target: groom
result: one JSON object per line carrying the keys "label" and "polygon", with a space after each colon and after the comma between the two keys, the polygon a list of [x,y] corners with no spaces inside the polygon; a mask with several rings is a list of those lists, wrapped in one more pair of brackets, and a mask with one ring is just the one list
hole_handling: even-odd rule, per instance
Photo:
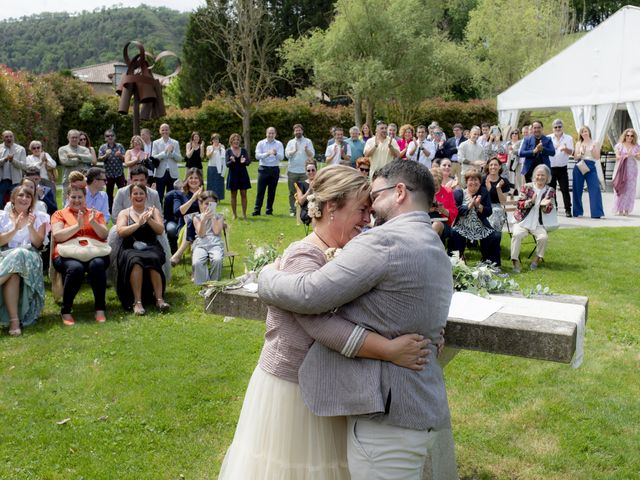
{"label": "groom", "polygon": [[[379,169],[373,177],[371,199],[378,226],[352,240],[336,258],[314,273],[290,274],[270,268],[263,269],[259,278],[259,296],[269,304],[302,314],[316,314],[338,307],[337,314],[353,322],[391,338],[414,331],[432,340],[435,355],[435,341],[446,324],[453,288],[450,262],[437,236],[430,227],[428,211],[434,197],[434,185],[429,169],[417,163],[396,160]],[[318,416],[348,416],[348,460],[352,480],[420,479],[426,456],[433,448],[436,431],[450,429],[450,418],[442,370],[437,362],[429,362],[421,372],[404,369],[387,362],[364,359],[349,359],[316,342],[312,346],[299,371],[300,385],[305,403]],[[435,468],[433,479],[455,478],[455,472],[449,475]]]}

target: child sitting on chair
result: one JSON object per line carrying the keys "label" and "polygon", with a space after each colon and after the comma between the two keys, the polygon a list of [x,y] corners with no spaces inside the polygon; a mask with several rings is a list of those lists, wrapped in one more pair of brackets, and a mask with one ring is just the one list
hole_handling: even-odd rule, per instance
{"label": "child sitting on chair", "polygon": [[203,191],[198,198],[200,213],[193,216],[193,222],[196,233],[196,238],[192,246],[193,281],[197,286],[212,280],[217,280],[221,278],[224,254],[224,245],[221,236],[224,225],[224,216],[216,212],[218,198],[213,191]]}

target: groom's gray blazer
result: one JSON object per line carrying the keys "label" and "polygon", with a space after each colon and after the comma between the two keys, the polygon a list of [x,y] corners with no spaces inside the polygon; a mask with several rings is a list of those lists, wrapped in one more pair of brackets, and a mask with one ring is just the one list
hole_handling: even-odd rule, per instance
{"label": "groom's gray blazer", "polygon": [[[408,333],[418,333],[430,339],[437,339],[446,322],[453,289],[451,264],[437,235],[433,232],[428,214],[424,212],[411,212],[397,217],[354,238],[336,258],[314,273],[290,274],[270,268],[264,269],[259,276],[259,296],[269,304],[302,314],[318,314],[339,306],[336,314],[389,338]],[[406,369],[387,362],[365,359],[349,359],[315,341],[298,373],[305,403],[318,416],[377,414],[373,417],[393,425],[418,430],[437,429],[449,427],[449,412],[442,370],[435,358],[435,346],[426,369],[419,371]]]}

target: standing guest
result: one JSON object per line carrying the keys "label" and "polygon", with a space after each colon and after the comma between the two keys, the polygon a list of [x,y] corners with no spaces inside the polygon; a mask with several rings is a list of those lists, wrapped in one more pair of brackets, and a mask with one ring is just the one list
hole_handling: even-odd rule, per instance
{"label": "standing guest", "polygon": [[26,157],[25,168],[34,167],[38,168],[41,180],[44,184],[54,189],[56,188],[55,180],[57,173],[56,168],[57,164],[49,154],[45,152],[40,141],[35,140],[30,143],[29,148],[31,154]]}
{"label": "standing guest", "polygon": [[432,221],[432,228],[439,236],[443,242],[451,236],[451,228],[454,223],[458,213],[454,196],[452,190],[442,184],[443,177],[441,167],[432,167],[431,172],[434,180],[435,192],[435,200],[429,212],[431,218],[446,219],[446,221]]}
{"label": "standing guest", "polygon": [[462,143],[467,139],[463,136],[464,126],[457,122],[453,127],[453,137],[446,140],[444,148],[444,158],[449,158],[452,164],[451,173],[452,176],[459,180],[461,171],[458,155],[458,149],[461,143]]}
{"label": "standing guest", "polygon": [[24,173],[23,181],[26,179],[31,180],[35,186],[35,195],[37,202],[42,202],[45,206],[45,210],[48,215],[52,215],[57,209],[56,191],[43,183],[40,176],[40,168],[31,166],[27,168]]}
{"label": "standing guest", "polygon": [[481,130],[481,134],[478,139],[478,144],[484,148],[489,141],[490,140],[491,130],[491,124],[487,122],[482,122],[480,126]]}
{"label": "standing guest", "polygon": [[197,168],[202,170],[202,158],[204,154],[204,142],[201,138],[199,132],[192,132],[189,143],[187,143],[186,148],[186,165],[185,165],[187,169],[193,168]]}
{"label": "standing guest", "polygon": [[193,217],[193,223],[196,233],[196,237],[193,243],[192,252],[193,282],[197,285],[201,285],[209,281],[217,281],[221,278],[224,255],[224,245],[221,236],[224,226],[224,216],[216,212],[217,198],[213,191],[204,191],[199,196],[198,201],[200,212]]}
{"label": "standing guest", "polygon": [[468,129],[464,129],[462,134],[464,139],[467,140],[470,138],[470,130]]}
{"label": "standing guest", "polygon": [[389,137],[393,139],[397,142],[401,139],[397,136],[398,128],[396,124],[391,122],[388,126],[388,130],[387,132]]}
{"label": "standing guest", "polygon": [[510,258],[512,259],[513,271],[518,274],[521,270],[521,264],[519,258],[521,242],[527,235],[532,234],[536,240],[536,256],[530,266],[531,270],[536,269],[543,258],[548,237],[542,218],[542,213],[548,214],[554,209],[555,189],[548,186],[551,176],[551,170],[546,165],[539,165],[533,171],[534,182],[524,185],[521,189],[514,218],[516,222],[513,227]]}
{"label": "standing guest", "polygon": [[146,208],[146,199],[147,187],[139,184],[132,184],[130,188],[131,206],[121,211],[117,219],[117,233],[123,239],[121,248],[117,253],[118,275],[116,288],[122,307],[126,309],[133,309],[135,315],[145,315],[144,303],[154,303],[161,312],[167,311],[171,307],[164,301],[164,295],[166,282],[163,271],[163,265],[165,261],[165,253],[157,238],[164,233],[163,221],[159,210],[153,207]]}
{"label": "standing guest", "polygon": [[327,148],[332,145],[335,141],[335,132],[336,126],[331,126],[330,129],[330,136],[327,142]]}
{"label": "standing guest", "polygon": [[258,142],[256,146],[255,153],[256,157],[259,161],[256,202],[254,207],[253,216],[260,216],[265,194],[267,192],[266,215],[273,215],[273,204],[274,200],[280,173],[279,162],[284,159],[284,149],[282,143],[276,139],[276,130],[273,126],[266,129],[266,138]]}
{"label": "standing guest", "polygon": [[432,141],[434,145],[435,151],[434,158],[437,162],[441,159],[446,157],[446,142],[444,133],[442,129],[438,126],[434,128],[433,133]]}
{"label": "standing guest", "polygon": [[285,151],[285,155],[289,162],[287,175],[288,177],[289,201],[290,216],[295,216],[296,212],[295,203],[296,183],[303,182],[306,180],[305,167],[307,161],[314,158],[315,152],[312,142],[303,135],[304,131],[301,124],[297,124],[293,126],[294,138],[288,142]]}
{"label": "standing guest", "polygon": [[507,158],[506,149],[502,137],[502,132],[498,126],[495,125],[490,127],[490,133],[488,141],[484,144],[484,150],[485,160],[487,161],[492,158],[497,157],[501,165],[501,166],[507,162]]}
{"label": "standing guest", "polygon": [[[183,239],[171,259],[172,266],[178,265],[184,253],[195,238],[195,231],[190,231],[191,222],[190,221],[191,216],[199,212],[197,200],[200,194],[204,189],[204,184],[201,170],[196,168],[192,168],[187,170],[183,184],[182,191],[175,191],[165,199],[165,225],[170,243],[173,249],[177,244],[180,231],[187,226]],[[171,217],[167,211],[172,205]]]}
{"label": "standing guest", "polygon": [[350,145],[344,141],[344,133],[342,127],[335,127],[334,132],[334,143],[326,148],[325,159],[327,165],[344,165],[351,166],[351,152]]}
{"label": "standing guest", "polygon": [[359,138],[360,132],[357,126],[352,126],[349,131],[350,136],[351,137],[344,141],[350,146],[351,152],[351,166],[355,168],[357,160],[363,156],[364,152],[365,142]]}
{"label": "standing guest", "polygon": [[637,160],[640,160],[640,147],[638,143],[637,135],[634,129],[630,128],[624,131],[615,147],[617,164],[613,176],[614,200],[614,213],[617,215],[622,215],[626,216],[633,212],[634,207],[638,172]]}
{"label": "standing guest", "polygon": [[224,177],[226,172],[225,147],[220,142],[220,135],[216,133],[212,133],[210,140],[210,145],[208,145],[205,152],[207,160],[207,190],[215,192],[218,199],[223,200],[225,196],[224,193],[225,188]]}
{"label": "standing guest", "polygon": [[367,123],[363,123],[361,127],[361,133],[360,138],[365,144],[372,136],[371,129]]}
{"label": "standing guest", "polygon": [[60,162],[64,167],[63,178],[63,190],[66,194],[69,183],[69,176],[71,172],[86,168],[93,163],[93,158],[89,149],[79,145],[80,132],[77,130],[70,130],[67,136],[68,140],[68,144],[58,149],[58,158]]}
{"label": "standing guest", "polygon": [[243,219],[247,219],[247,190],[251,188],[251,184],[247,168],[251,160],[246,149],[241,146],[241,136],[234,132],[229,139],[229,147],[225,154],[226,165],[229,170],[226,187],[231,193],[231,204],[233,219],[237,219],[237,192],[240,191]]}
{"label": "standing guest", "polygon": [[312,220],[308,213],[308,196],[313,193],[313,183],[314,183],[317,171],[317,162],[313,159],[309,159],[306,164],[305,168],[307,177],[305,181],[296,183],[296,197],[295,195],[296,202],[300,207],[300,221],[306,225],[311,225]]}
{"label": "standing guest", "polygon": [[554,189],[559,185],[563,199],[565,212],[567,217],[572,217],[571,195],[569,191],[568,172],[567,168],[570,155],[573,153],[573,138],[569,135],[563,132],[563,123],[559,118],[553,121],[553,133],[547,136],[552,140],[555,151],[555,155],[550,157],[551,175],[550,187]]}
{"label": "standing guest", "polygon": [[55,247],[53,253],[53,267],[63,275],[63,294],[61,312],[62,321],[65,325],[70,326],[75,324],[75,320],[71,314],[74,300],[80,289],[85,273],[87,273],[94,297],[95,320],[100,324],[106,321],[105,311],[106,305],[106,269],[109,263],[109,255],[94,257],[87,261],[83,261],[68,257],[60,257],[59,252],[59,245],[77,237],[89,237],[100,242],[105,242],[108,235],[108,230],[102,213],[93,209],[87,209],[85,188],[70,184],[67,191],[68,206],[54,213],[51,220],[52,228],[52,235],[55,242]]}
{"label": "standing guest", "polygon": [[364,156],[369,158],[371,164],[370,179],[377,170],[393,160],[399,157],[400,151],[397,143],[395,139],[387,135],[387,124],[383,121],[376,122],[376,131],[375,136],[366,142],[364,152]]}
{"label": "standing guest", "polygon": [[111,218],[109,212],[107,195],[104,191],[107,178],[104,169],[97,167],[93,167],[88,170],[86,177],[87,181],[86,204],[87,208],[100,211],[103,215],[106,223],[108,223]]}
{"label": "standing guest", "polygon": [[124,163],[125,166],[130,169],[136,165],[145,165],[149,155],[144,149],[144,142],[141,136],[135,134],[131,139],[130,145],[130,149],[125,152]]}
{"label": "standing guest", "polygon": [[572,190],[573,196],[573,215],[578,218],[584,214],[582,199],[585,180],[586,180],[590,203],[590,212],[592,218],[600,218],[604,216],[602,198],[599,181],[597,175],[596,163],[600,158],[600,146],[591,138],[591,129],[587,126],[583,126],[579,132],[579,139],[575,147],[574,158],[576,162],[583,160],[589,170],[586,174],[582,173],[576,164],[574,167],[572,176],[573,178]]}
{"label": "standing guest", "polygon": [[95,166],[97,163],[97,155],[95,150],[92,144],[89,136],[83,131],[79,131],[78,145],[85,147],[90,151],[92,158],[91,166]]}
{"label": "standing guest", "polygon": [[447,158],[443,158],[440,163],[440,167],[442,175],[442,185],[452,190],[452,191],[459,187],[459,183],[458,179],[454,176],[452,176],[453,164],[451,160]]}
{"label": "standing guest", "polygon": [[[135,184],[135,183],[147,186],[149,181],[148,171],[146,167],[142,165],[136,165],[129,170],[129,185],[119,189],[115,197],[112,209],[112,218],[117,219],[118,215],[122,210],[131,206],[129,190],[131,185]],[[158,192],[151,188],[147,188],[146,203],[147,208],[154,207],[161,212],[162,208]]]}
{"label": "standing guest", "polygon": [[360,172],[363,176],[369,177],[370,175],[370,163],[369,158],[365,157],[360,157],[356,163],[356,167]]}
{"label": "standing guest", "polygon": [[507,164],[508,168],[508,177],[510,182],[514,185],[516,190],[518,190],[522,184],[521,179],[521,171],[522,165],[519,153],[521,142],[519,131],[516,127],[510,133],[510,139],[506,142],[505,147],[508,158]]}
{"label": "standing guest", "polygon": [[173,184],[179,178],[178,162],[182,160],[180,149],[179,142],[170,137],[170,129],[169,125],[165,123],[160,126],[159,131],[161,137],[153,142],[152,151],[152,156],[159,161],[158,166],[155,171],[155,177],[156,189],[159,195],[160,202],[162,203],[166,189],[167,192],[173,189]]}
{"label": "standing guest", "polygon": [[400,158],[406,161],[407,157],[407,150],[410,144],[413,140],[413,135],[414,131],[413,126],[409,124],[405,124],[400,127],[400,139],[398,140],[398,144],[400,152]]}
{"label": "standing guest", "polygon": [[42,246],[49,227],[49,218],[47,214],[35,211],[35,198],[32,192],[23,186],[18,186],[11,193],[12,207],[9,212],[0,211],[0,245],[4,253],[0,257],[0,284],[2,291],[0,298],[0,324],[9,326],[9,335],[18,336],[22,334],[21,327],[32,325],[39,316],[44,305],[44,288],[42,260],[37,250]]}
{"label": "standing guest", "polygon": [[431,168],[432,161],[435,155],[435,145],[431,141],[427,139],[427,128],[423,125],[419,125],[416,130],[418,136],[409,144],[407,152],[407,158],[411,160],[416,161],[428,168]]}
{"label": "standing guest", "polygon": [[[427,139],[433,142],[434,140],[434,131],[439,128],[442,132],[442,130],[437,121],[432,121],[428,127],[428,134]],[[443,139],[446,140],[446,137],[443,132]]]}
{"label": "standing guest", "polygon": [[481,131],[479,127],[475,126],[471,128],[469,138],[458,147],[458,157],[461,167],[461,182],[464,187],[464,181],[465,175],[469,170],[474,169],[481,170],[485,164],[484,151],[482,146],[477,142]]}
{"label": "standing guest", "polygon": [[[143,148],[148,158],[152,156],[152,151],[153,147],[151,130],[147,128],[143,128],[140,132],[140,136],[143,141]],[[148,168],[148,176],[151,181],[150,182],[151,187],[154,188],[155,182],[154,178],[155,172],[155,168]]]}
{"label": "standing guest", "polygon": [[530,131],[531,135],[524,139],[520,149],[520,156],[525,157],[522,173],[525,177],[526,182],[529,183],[532,181],[532,173],[536,166],[543,164],[551,169],[551,165],[549,157],[555,155],[555,149],[552,140],[543,134],[543,125],[541,121],[533,121]]}
{"label": "standing guest", "polygon": [[106,188],[110,210],[113,203],[115,186],[122,189],[126,184],[126,180],[124,174],[124,168],[123,164],[125,156],[125,149],[120,143],[116,143],[116,138],[114,130],[109,129],[104,132],[105,143],[99,148],[98,155],[98,160],[104,162],[104,167],[107,179],[106,184]]}
{"label": "standing guest", "polygon": [[481,188],[481,172],[472,168],[465,173],[465,183],[467,187],[463,190],[459,189],[454,192],[458,214],[456,221],[453,227],[452,237],[449,243],[449,252],[458,251],[463,260],[467,241],[480,241],[480,248],[483,261],[489,261],[499,266],[501,265],[500,250],[501,232],[496,231],[491,225],[488,220],[492,213],[492,209],[489,194],[485,189]]}
{"label": "standing guest", "polygon": [[489,193],[492,209],[492,213],[488,220],[492,227],[497,231],[501,232],[507,220],[506,213],[503,206],[506,201],[506,194],[513,188],[508,179],[501,174],[501,163],[497,157],[492,157],[487,163],[484,169],[485,175],[482,180],[483,186]]}
{"label": "standing guest", "polygon": [[13,187],[20,183],[22,179],[22,172],[26,166],[26,152],[23,146],[16,143],[13,132],[7,130],[2,133],[3,143],[0,147],[0,167],[2,170],[2,179],[0,182],[0,209],[4,208],[6,202]]}

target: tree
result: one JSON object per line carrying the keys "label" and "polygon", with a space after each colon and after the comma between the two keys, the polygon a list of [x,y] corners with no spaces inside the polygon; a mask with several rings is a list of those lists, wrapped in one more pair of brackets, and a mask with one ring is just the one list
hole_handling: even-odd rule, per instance
{"label": "tree", "polygon": [[297,67],[312,71],[314,84],[322,90],[334,94],[348,94],[354,99],[356,124],[362,123],[362,109],[366,107],[366,122],[372,123],[376,103],[383,100],[394,108],[395,119],[399,121],[411,121],[414,115],[415,106],[423,99],[446,94],[459,78],[469,74],[463,62],[464,52],[451,42],[437,29],[437,22],[442,16],[439,2],[432,0],[337,0],[335,19],[326,31],[317,30],[298,40],[287,40],[280,51],[285,60],[283,72],[289,76]]}
{"label": "tree", "polygon": [[251,120],[256,103],[266,98],[271,91],[278,77],[272,66],[271,59],[278,45],[276,35],[268,16],[268,12],[264,0],[208,0],[207,15],[195,16],[202,34],[201,39],[225,65],[224,71],[220,72],[219,81],[221,85],[228,83],[230,92],[222,92],[224,97],[230,104],[235,112],[242,120],[244,142],[246,149],[251,147]]}
{"label": "tree", "polygon": [[571,11],[568,0],[538,0],[534,2],[530,0],[479,0],[477,7],[470,14],[470,18],[466,28],[466,43],[476,62],[475,80],[479,90],[484,98],[494,96],[510,86],[565,47],[570,40],[567,35],[570,31]]}
{"label": "tree", "polygon": [[626,0],[570,0],[576,17],[575,31],[584,31],[593,28],[605,20],[618,10],[626,5],[640,6],[640,1]]}

